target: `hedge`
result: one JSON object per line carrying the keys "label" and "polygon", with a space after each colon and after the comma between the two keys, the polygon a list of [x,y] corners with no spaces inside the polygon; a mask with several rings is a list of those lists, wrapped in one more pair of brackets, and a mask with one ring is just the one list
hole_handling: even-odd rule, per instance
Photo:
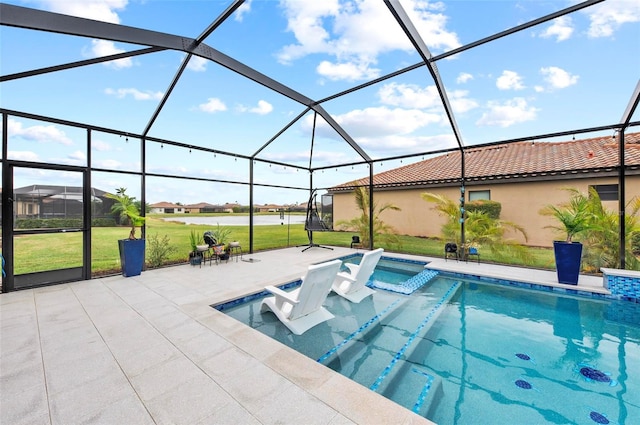
{"label": "hedge", "polygon": [[465,203],[465,207],[467,211],[472,211],[483,212],[487,214],[490,218],[495,219],[499,219],[501,212],[501,205],[499,202],[488,200],[476,200],[474,201],[470,201]]}
{"label": "hedge", "polygon": [[[63,228],[82,228],[82,219],[78,218],[60,218],[44,219],[30,218],[28,219],[17,219],[15,223],[15,228],[20,229]],[[116,222],[114,218],[97,218],[92,220],[91,225],[93,227],[112,227],[116,226]]]}

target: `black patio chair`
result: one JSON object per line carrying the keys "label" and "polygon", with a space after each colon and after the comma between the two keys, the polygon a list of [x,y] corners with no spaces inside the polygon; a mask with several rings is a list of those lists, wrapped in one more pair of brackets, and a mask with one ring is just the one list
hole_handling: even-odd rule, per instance
{"label": "black patio chair", "polygon": [[453,243],[446,243],[444,249],[444,257],[445,261],[452,256],[456,259],[457,262],[458,258],[458,249],[457,244]]}

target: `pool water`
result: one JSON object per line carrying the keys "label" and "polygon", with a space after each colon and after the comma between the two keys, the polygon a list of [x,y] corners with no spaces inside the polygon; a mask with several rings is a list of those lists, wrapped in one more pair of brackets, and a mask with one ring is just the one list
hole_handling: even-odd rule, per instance
{"label": "pool water", "polygon": [[292,335],[271,313],[260,313],[261,298],[222,310],[233,317],[419,414],[441,424],[500,424],[504,423],[535,424],[547,423],[606,424],[640,423],[640,304],[612,301],[600,301],[485,283],[440,275],[409,296],[381,290],[356,305],[332,293],[324,304],[336,317],[311,329],[301,336]]}

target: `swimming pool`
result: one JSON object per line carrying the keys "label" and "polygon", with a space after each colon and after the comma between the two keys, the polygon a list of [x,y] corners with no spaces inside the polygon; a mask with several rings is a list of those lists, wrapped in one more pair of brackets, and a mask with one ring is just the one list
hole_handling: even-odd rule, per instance
{"label": "swimming pool", "polygon": [[583,423],[636,423],[640,417],[640,377],[636,369],[640,361],[640,305],[622,301],[596,300],[504,286],[440,274],[410,296],[381,290],[356,305],[332,294],[324,305],[337,317],[311,329],[301,336],[292,335],[271,313],[260,313],[261,298],[222,310],[233,317],[398,403],[440,424],[459,423]]}

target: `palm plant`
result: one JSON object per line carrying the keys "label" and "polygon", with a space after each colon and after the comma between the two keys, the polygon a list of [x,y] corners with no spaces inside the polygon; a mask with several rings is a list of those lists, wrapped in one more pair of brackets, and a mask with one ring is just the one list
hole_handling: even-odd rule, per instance
{"label": "palm plant", "polygon": [[[605,208],[596,190],[592,187],[589,192],[589,209],[591,213],[591,222],[589,230],[585,232],[584,242],[585,252],[583,259],[583,264],[588,271],[597,272],[602,267],[614,268],[618,266],[618,260],[620,256],[619,235],[619,215],[616,211],[612,211]],[[625,225],[625,267],[636,270],[640,268],[640,263],[633,252],[632,242],[634,234],[640,233],[640,219],[638,215],[640,208],[640,198],[635,197],[626,204],[625,211],[629,212],[624,215]]]}
{"label": "palm plant", "polygon": [[121,224],[128,222],[131,227],[129,237],[129,239],[135,239],[136,227],[142,226],[146,218],[140,215],[140,211],[136,205],[136,198],[126,194],[126,188],[122,187],[117,189],[115,194],[106,193],[105,196],[116,201],[111,208],[111,213],[119,215]]}
{"label": "palm plant", "polygon": [[[341,220],[336,224],[340,229],[358,231],[362,245],[372,247],[370,243],[370,220],[369,216],[370,210],[370,199],[368,190],[364,187],[357,187],[354,192],[355,196],[355,201],[360,211],[360,215],[350,220]],[[374,200],[373,205],[373,230],[374,238],[381,241],[385,244],[396,245],[400,245],[400,240],[394,228],[383,221],[380,216],[385,210],[402,211],[399,207],[393,204],[387,203],[379,206]]]}
{"label": "palm plant", "polygon": [[568,202],[559,206],[551,205],[545,206],[540,212],[541,215],[551,216],[556,219],[557,224],[548,226],[545,228],[551,228],[563,235],[567,243],[571,243],[573,238],[590,229],[593,223],[592,206],[589,196],[582,193],[576,189],[572,188],[566,188],[571,194],[570,198]]}
{"label": "palm plant", "polygon": [[[465,219],[465,246],[487,247],[497,260],[517,257],[526,264],[532,261],[527,249],[513,239],[504,237],[508,231],[520,233],[527,240],[527,235],[523,227],[511,222],[490,217],[487,213],[480,211],[467,211]],[[441,229],[442,238],[449,241],[461,241],[461,230],[460,221],[462,217],[459,205],[454,201],[442,195],[431,193],[422,193],[421,197],[426,201],[434,204],[433,209],[447,219]]]}

